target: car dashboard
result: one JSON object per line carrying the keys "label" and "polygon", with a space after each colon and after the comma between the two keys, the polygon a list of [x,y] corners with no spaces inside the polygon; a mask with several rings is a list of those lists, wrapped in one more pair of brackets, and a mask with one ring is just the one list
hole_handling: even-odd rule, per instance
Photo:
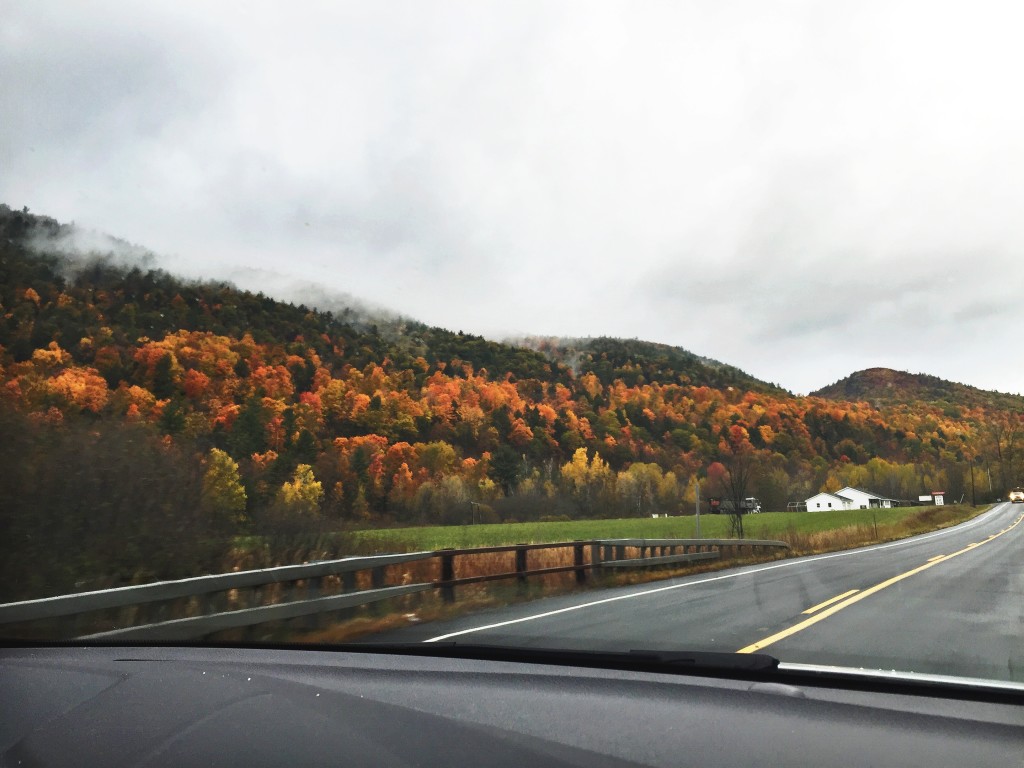
{"label": "car dashboard", "polygon": [[1024,752],[1024,686],[944,685],[940,679],[918,680],[809,668],[689,670],[682,674],[559,663],[538,663],[490,658],[363,650],[317,650],[288,648],[57,646],[4,648],[0,653],[0,690],[4,691],[0,735],[0,764],[48,766],[318,765],[393,766],[735,766],[756,765],[1019,766]]}

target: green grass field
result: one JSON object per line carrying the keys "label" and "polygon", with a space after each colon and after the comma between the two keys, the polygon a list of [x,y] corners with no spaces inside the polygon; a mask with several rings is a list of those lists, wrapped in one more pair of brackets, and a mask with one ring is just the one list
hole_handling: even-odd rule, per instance
{"label": "green grass field", "polygon": [[[566,522],[542,522],[365,530],[357,533],[357,538],[371,541],[384,548],[393,544],[396,549],[427,550],[450,547],[457,548],[524,543],[537,543],[608,538],[695,538],[695,517],[685,517],[585,520]],[[744,518],[746,538],[775,539],[788,534],[808,534],[860,526],[894,529],[920,515],[922,510],[935,508],[909,507],[908,508],[819,512],[781,512],[750,515]],[[725,538],[729,536],[729,519],[723,515],[701,515],[701,537],[708,538]]]}

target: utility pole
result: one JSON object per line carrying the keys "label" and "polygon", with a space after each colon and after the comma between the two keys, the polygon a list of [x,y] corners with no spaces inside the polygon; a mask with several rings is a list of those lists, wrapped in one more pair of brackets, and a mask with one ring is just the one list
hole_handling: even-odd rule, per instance
{"label": "utility pole", "polygon": [[977,507],[976,498],[974,468],[975,457],[972,454],[971,459],[971,475],[972,497],[972,507]]}

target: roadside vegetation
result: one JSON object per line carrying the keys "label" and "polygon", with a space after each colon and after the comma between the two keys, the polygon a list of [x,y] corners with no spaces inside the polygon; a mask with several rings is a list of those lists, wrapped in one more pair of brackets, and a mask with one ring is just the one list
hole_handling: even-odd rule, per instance
{"label": "roadside vegetation", "polygon": [[[693,515],[667,518],[634,518],[374,529],[303,535],[286,538],[247,536],[235,539],[225,570],[260,568],[287,563],[386,552],[407,552],[604,539],[696,538],[696,519]],[[767,513],[747,516],[746,538],[784,541],[792,547],[788,555],[816,553],[898,539],[962,522],[983,511],[984,507],[949,505],[942,507],[915,507],[811,513],[801,512]],[[731,538],[731,523],[728,515],[701,515],[701,539]],[[558,560],[554,550],[544,555],[550,566],[569,565],[569,560]],[[474,576],[502,570],[489,568],[464,571],[459,575]],[[654,571],[649,578],[664,578],[665,571]],[[511,557],[503,553],[498,559]]]}
{"label": "roadside vegetation", "polygon": [[[432,526],[413,528],[368,530],[353,533],[356,541],[364,537],[380,544],[393,543],[401,552],[435,549],[612,538],[694,538],[696,534],[696,516],[609,519],[452,526]],[[816,535],[823,542],[840,531],[858,530],[877,531],[882,540],[899,537],[902,530],[918,532],[927,520],[966,519],[971,516],[972,507],[949,505],[945,507],[907,507],[888,509],[817,512],[777,512],[746,516],[745,529],[747,538],[784,540],[791,543]],[[702,538],[730,538],[730,523],[728,515],[701,515],[700,520]]]}
{"label": "roadside vegetation", "polygon": [[[900,515],[862,516],[858,522],[851,521],[828,528],[789,526],[777,537],[791,545],[790,556],[793,556],[841,550],[901,539],[953,526],[969,520],[987,510],[988,506],[974,507],[967,505],[920,506],[906,511],[910,514]],[[816,513],[795,513],[811,516]]]}

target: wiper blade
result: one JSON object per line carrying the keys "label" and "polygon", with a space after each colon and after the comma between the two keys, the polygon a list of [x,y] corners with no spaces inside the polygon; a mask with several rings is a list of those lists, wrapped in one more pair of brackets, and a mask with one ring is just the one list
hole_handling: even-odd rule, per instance
{"label": "wiper blade", "polygon": [[370,642],[324,643],[239,642],[201,640],[197,641],[121,641],[73,639],[75,640],[0,641],[0,647],[98,647],[129,648],[216,648],[287,651],[338,652],[367,653],[526,663],[670,674],[688,674],[721,677],[755,678],[774,677],[781,672],[778,659],[763,653],[744,654],[706,651],[672,651],[650,650],[608,651],[460,643],[453,641],[429,643],[376,643]]}
{"label": "wiper blade", "polygon": [[703,651],[670,651],[650,650],[604,651],[462,643],[449,641],[433,643],[388,644],[364,643],[345,644],[336,650],[364,652],[557,665],[681,674],[728,673],[734,674],[771,672],[778,668],[779,660],[767,654],[745,654]]}

